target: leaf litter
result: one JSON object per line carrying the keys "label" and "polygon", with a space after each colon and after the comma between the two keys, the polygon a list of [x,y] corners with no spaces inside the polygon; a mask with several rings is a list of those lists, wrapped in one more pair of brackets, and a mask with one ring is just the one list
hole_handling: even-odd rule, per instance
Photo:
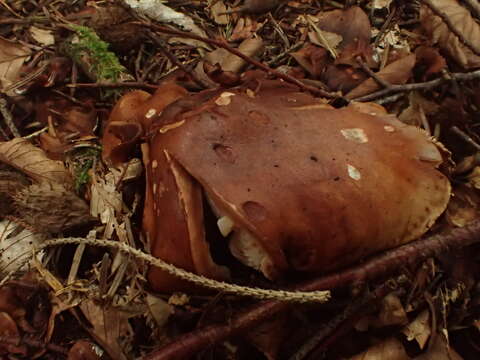
{"label": "leaf litter", "polygon": [[[162,138],[183,134],[176,141],[187,144],[189,121],[217,106],[213,118],[218,132],[223,117],[242,114],[246,106],[272,100],[264,95],[272,79],[282,76],[281,86],[299,87],[304,95],[279,95],[304,120],[306,112],[345,107],[374,115],[386,122],[396,115],[403,123],[420,128],[408,136],[429,136],[439,150],[422,153],[420,157],[439,164],[452,189],[446,210],[433,224],[424,238],[453,229],[471,231],[479,219],[479,140],[478,123],[479,14],[469,1],[448,0],[412,2],[371,0],[358,2],[276,1],[183,1],[129,0],[117,5],[100,1],[62,3],[47,1],[39,8],[35,2],[0,2],[0,86],[2,100],[0,109],[0,356],[30,359],[130,359],[144,357],[154,359],[189,358],[195,358],[336,359],[469,359],[478,357],[478,245],[461,252],[435,253],[437,257],[409,263],[387,274],[366,259],[358,272],[330,269],[340,279],[365,273],[369,281],[340,286],[328,303],[288,306],[277,292],[273,301],[250,308],[255,301],[235,293],[207,290],[200,286],[186,286],[174,276],[171,291],[155,292],[148,261],[137,252],[148,254],[158,237],[177,241],[170,247],[177,254],[166,262],[187,256],[184,264],[193,263],[189,277],[208,274],[209,265],[228,270],[228,282],[252,289],[282,290],[288,300],[302,282],[320,277],[325,273],[294,271],[281,278],[269,275],[267,260],[257,267],[259,236],[252,224],[283,213],[282,205],[273,211],[260,205],[273,182],[258,193],[260,179],[270,172],[260,168],[256,186],[248,186],[253,198],[243,204],[241,210],[227,211],[225,205],[234,203],[227,188],[212,188],[208,172],[198,175],[207,155],[192,165],[173,147],[165,147],[161,157],[147,144],[159,129],[137,124],[160,122],[170,117],[174,122],[161,126]],[[176,100],[172,105],[146,109],[122,120],[109,129],[106,123],[112,108],[121,96],[138,88],[151,93],[164,84],[177,84],[190,93],[177,98],[166,91],[161,96]],[[221,161],[238,164],[236,146],[251,138],[224,140],[234,132],[230,126],[224,137],[206,136]],[[264,113],[261,107],[249,110],[249,121],[262,128],[284,108],[280,106]],[[114,165],[101,152],[107,135],[116,137],[123,159]],[[283,250],[293,263],[313,261],[316,255],[300,249],[291,241]],[[152,234],[149,214],[161,211],[163,219],[181,219],[169,228],[161,227]],[[313,202],[308,192],[302,195],[306,210],[292,210],[282,223],[303,224],[297,212],[307,211]],[[361,167],[347,163],[358,185],[377,162]],[[366,134],[369,141],[354,146],[370,146],[374,138],[394,136],[396,127],[390,123],[380,134]],[[107,249],[82,244],[82,239],[113,242],[125,246]],[[189,156],[198,152],[204,135],[196,129],[197,139],[188,149]],[[182,228],[190,234],[189,252],[182,252]],[[239,218],[249,216],[249,232],[239,231]],[[322,96],[313,106],[304,96],[308,91]],[[57,239],[57,246],[36,251],[48,239]],[[342,177],[334,175],[338,185],[329,196],[340,196]],[[220,231],[231,236],[225,240],[216,228],[217,223],[231,226]],[[167,194],[163,204],[151,200],[155,194]],[[360,231],[360,214],[348,220]],[[378,153],[390,154],[396,145],[392,142]],[[312,165],[322,159],[318,154],[308,154]],[[394,178],[403,178],[405,169],[396,169]],[[307,290],[329,290],[337,287],[335,280],[326,288]],[[253,155],[248,172],[259,164]],[[66,245],[67,239],[79,239],[77,245]],[[385,170],[377,177],[390,182]],[[344,254],[343,267],[352,264]],[[394,218],[390,229],[403,220]],[[378,104],[361,104],[365,98]],[[199,256],[208,248],[209,257]]]}

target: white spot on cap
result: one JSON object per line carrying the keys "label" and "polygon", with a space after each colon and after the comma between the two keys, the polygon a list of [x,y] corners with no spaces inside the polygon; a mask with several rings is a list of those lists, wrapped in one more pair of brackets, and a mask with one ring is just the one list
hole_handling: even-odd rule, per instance
{"label": "white spot on cap", "polygon": [[353,166],[349,164],[347,164],[347,168],[349,176],[353,179],[357,181],[361,179],[361,174],[358,169],[357,169]]}
{"label": "white spot on cap", "polygon": [[231,97],[235,95],[234,93],[228,92],[223,92],[215,101],[215,103],[219,106],[224,106],[229,105],[231,101]]}
{"label": "white spot on cap", "polygon": [[387,132],[394,132],[395,130],[396,129],[392,126],[386,125],[388,126],[384,126],[384,130]]}
{"label": "white spot on cap", "polygon": [[363,129],[357,128],[352,128],[350,129],[342,129],[340,130],[343,136],[348,140],[350,140],[359,143],[366,143],[368,142],[368,138],[366,134]]}
{"label": "white spot on cap", "polygon": [[149,119],[156,115],[157,112],[156,109],[152,108],[150,109],[149,109],[145,115],[145,118]]}
{"label": "white spot on cap", "polygon": [[154,169],[158,167],[158,163],[157,160],[153,160],[152,163],[152,168]]}

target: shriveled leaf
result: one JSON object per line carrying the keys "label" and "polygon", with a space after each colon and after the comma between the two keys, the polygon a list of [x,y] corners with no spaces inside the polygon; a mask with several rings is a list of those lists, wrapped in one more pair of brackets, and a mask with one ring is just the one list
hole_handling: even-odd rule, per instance
{"label": "shriveled leaf", "polygon": [[[460,41],[457,35],[454,34],[440,17],[435,15],[428,6],[422,5],[420,13],[421,23],[432,42],[436,43],[462,66],[467,69],[474,68],[480,66],[480,56],[476,55]],[[456,0],[435,0],[434,3],[438,10],[446,16],[454,27],[461,33],[463,37],[473,45],[477,53],[480,53],[480,26],[471,15],[469,11]]]}
{"label": "shriveled leaf", "polygon": [[83,313],[92,326],[92,328],[88,328],[90,333],[95,340],[102,346],[112,359],[128,360],[121,340],[126,340],[131,337],[133,332],[128,321],[128,315],[116,308],[103,306],[95,304],[92,300],[88,300],[83,302],[80,306]]}
{"label": "shriveled leaf", "polygon": [[224,4],[223,0],[215,1],[217,0],[209,0],[209,5],[213,3],[215,3],[214,4],[210,6],[211,17],[212,16],[216,24],[223,25],[225,25],[229,23],[229,18],[227,14],[224,13],[228,10],[226,5]]}
{"label": "shriveled leaf", "polygon": [[402,329],[402,333],[406,335],[408,341],[416,340],[420,348],[423,349],[431,335],[430,314],[429,310],[424,310],[417,316],[415,320]]}
{"label": "shriveled leaf", "polygon": [[36,41],[42,45],[48,46],[51,45],[55,44],[55,39],[52,31],[43,29],[33,26],[29,28],[29,30],[32,36]]}
{"label": "shriveled leaf", "polygon": [[16,138],[6,142],[0,142],[0,162],[3,162],[23,172],[37,182],[50,182],[60,184],[71,184],[72,180],[67,170],[62,162],[49,159],[43,150],[35,146],[27,140],[22,138]]}
{"label": "shriveled leaf", "polygon": [[380,312],[378,316],[378,323],[375,325],[378,327],[394,325],[402,325],[408,323],[408,318],[405,310],[398,296],[392,293],[382,299]]}
{"label": "shriveled leaf", "polygon": [[436,114],[439,111],[440,107],[439,105],[427,99],[419,92],[411,92],[408,97],[409,101],[409,106],[399,115],[399,119],[403,122],[407,124],[412,125],[419,127],[423,124],[425,117]]}
{"label": "shriveled leaf", "polygon": [[4,92],[6,88],[11,85],[18,80],[20,70],[23,64],[26,59],[30,54],[30,50],[25,47],[21,44],[12,42],[0,37],[0,90]]}
{"label": "shriveled leaf", "polygon": [[164,300],[151,294],[147,294],[147,298],[146,299],[149,310],[158,327],[161,328],[165,325],[173,311],[172,306]]}
{"label": "shriveled leaf", "polygon": [[326,49],[316,46],[312,44],[308,44],[300,50],[290,54],[298,63],[302,68],[306,70],[309,74],[317,78],[320,77],[328,61],[328,57]]}
{"label": "shriveled leaf", "polygon": [[[392,84],[398,85],[406,83],[411,76],[411,72],[415,64],[415,55],[411,54],[390,64],[376,74],[378,77]],[[369,94],[382,88],[381,86],[376,80],[369,78],[363,82],[347,94],[347,99],[352,99]]]}
{"label": "shriveled leaf", "polygon": [[[245,55],[249,57],[254,57],[260,53],[263,49],[263,41],[260,37],[256,37],[247,39],[239,45],[238,50]],[[225,71],[238,72],[247,64],[244,60],[233,54],[229,54],[222,65],[222,69]]]}
{"label": "shriveled leaf", "polygon": [[372,346],[368,349],[362,353],[354,356],[349,359],[352,360],[382,360],[386,359],[393,360],[409,360],[411,359],[407,354],[403,346],[396,338],[390,338],[382,342]]}
{"label": "shriveled leaf", "polygon": [[238,21],[235,27],[229,40],[232,41],[238,41],[248,39],[253,37],[257,31],[261,29],[264,23],[260,23],[253,19],[249,17],[241,17]]}
{"label": "shriveled leaf", "polygon": [[[205,56],[203,61],[199,62],[194,71],[195,75],[208,87],[215,87],[219,85],[213,80],[205,70],[205,61],[213,66],[220,66],[220,72],[226,72],[239,73],[246,67],[246,61],[224,49],[219,48],[209,53]],[[254,57],[260,54],[263,49],[263,40],[259,37],[258,37],[245,40],[239,45],[238,50],[249,57]]]}
{"label": "shriveled leaf", "polygon": [[332,32],[322,31],[310,31],[308,34],[309,40],[314,44],[323,47],[327,49],[336,49],[343,39],[341,35]]}
{"label": "shriveled leaf", "polygon": [[315,16],[316,20],[316,25],[323,31],[335,33],[341,36],[342,40],[338,47],[338,57],[335,64],[353,65],[354,66],[358,65],[355,59],[358,56],[363,57],[369,64],[371,59],[371,49],[370,45],[371,31],[370,21],[364,11],[359,6],[354,6],[344,10],[336,10],[320,13]]}

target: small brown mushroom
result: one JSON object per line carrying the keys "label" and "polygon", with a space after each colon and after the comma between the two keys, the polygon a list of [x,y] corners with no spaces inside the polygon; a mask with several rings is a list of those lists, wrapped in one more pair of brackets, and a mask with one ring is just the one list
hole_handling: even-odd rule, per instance
{"label": "small brown mushroom", "polygon": [[[207,276],[222,278],[225,274],[204,252],[209,251],[204,239],[201,196],[201,187],[218,219],[221,232],[229,238],[232,253],[244,263],[261,271],[273,280],[289,269],[311,272],[325,271],[345,266],[369,254],[414,240],[426,232],[445,209],[450,197],[450,182],[436,167],[444,161],[435,143],[421,130],[404,124],[373,106],[350,107],[342,109],[334,109],[282,82],[263,80],[256,91],[243,87],[205,92],[188,96],[170,105],[153,125],[155,133],[151,141],[147,162],[148,184],[145,229],[152,241],[152,253],[174,264]],[[158,270],[149,278],[157,290],[171,290],[172,281]]]}

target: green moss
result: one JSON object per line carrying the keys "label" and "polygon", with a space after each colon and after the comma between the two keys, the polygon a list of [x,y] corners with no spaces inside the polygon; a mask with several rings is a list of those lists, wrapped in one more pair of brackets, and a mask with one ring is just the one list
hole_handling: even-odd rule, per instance
{"label": "green moss", "polygon": [[95,160],[99,158],[100,154],[100,150],[93,148],[81,148],[72,153],[75,178],[74,183],[76,193],[79,194],[84,190],[84,186],[90,181],[90,177],[89,172],[93,165]]}
{"label": "green moss", "polygon": [[122,66],[114,53],[108,50],[109,44],[100,39],[98,35],[90,28],[84,26],[72,25],[71,29],[77,33],[77,39],[69,44],[68,53],[75,61],[83,66],[87,65],[89,73],[93,75],[97,81],[103,81],[114,82],[118,81],[122,73],[126,74],[126,69]]}

